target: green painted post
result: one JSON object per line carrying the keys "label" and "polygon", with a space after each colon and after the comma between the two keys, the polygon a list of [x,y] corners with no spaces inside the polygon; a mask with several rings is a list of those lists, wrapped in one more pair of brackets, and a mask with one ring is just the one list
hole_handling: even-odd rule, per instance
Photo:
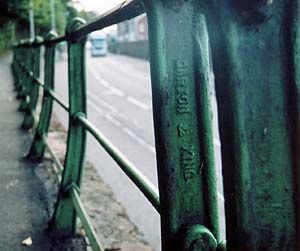
{"label": "green painted post", "polygon": [[19,65],[19,73],[17,86],[16,91],[17,89],[17,99],[18,99],[22,100],[25,96],[25,79],[26,81],[25,70],[23,69],[23,65],[25,65],[28,60],[27,53],[26,55],[27,49],[22,46],[21,46],[17,49],[19,49],[18,57]]}
{"label": "green painted post", "polygon": [[[52,112],[53,100],[48,91],[49,90],[53,91],[54,89],[55,60],[55,50],[56,44],[45,44],[45,54],[44,58],[45,62],[44,71],[45,72],[44,77],[44,86],[42,106],[39,121],[36,130],[33,142],[27,157],[32,160],[41,161],[43,158],[45,150],[45,146],[43,142],[43,138],[48,134]],[[56,32],[50,31],[45,38],[46,41],[57,37]]]}
{"label": "green painted post", "polygon": [[[33,79],[29,76],[28,80],[29,84],[28,95],[29,99],[28,101],[28,105],[25,110],[25,116],[22,124],[22,128],[25,129],[29,129],[33,127],[34,125],[34,115],[39,95],[39,85],[35,84]],[[32,72],[34,77],[38,78],[40,74],[40,56],[41,46],[37,46],[33,45],[32,48],[32,54],[33,52],[32,59]],[[37,37],[34,42],[41,42],[42,38],[41,37]]]}
{"label": "green painted post", "polygon": [[14,47],[13,47],[13,60],[11,66],[11,68],[14,80],[14,85],[16,89],[17,83],[17,60],[18,48]]}
{"label": "green painted post", "polygon": [[19,60],[20,48],[19,48],[16,46],[13,51],[13,57],[12,70],[14,78],[14,83],[15,89],[13,90],[18,91],[19,81],[19,73],[20,69],[18,60]]}
{"label": "green painted post", "polygon": [[70,33],[86,22],[82,19],[76,18],[66,27],[66,35],[68,38],[68,50],[69,94],[69,124],[67,146],[67,151],[65,161],[65,166],[62,177],[59,194],[51,224],[51,226],[55,229],[63,230],[70,234],[74,233],[76,229],[76,214],[75,209],[69,194],[68,189],[75,186],[79,192],[83,168],[86,142],[86,132],[83,126],[76,122],[76,115],[81,114],[86,115],[86,91],[85,60],[85,50],[86,36],[79,39],[70,36]]}
{"label": "green painted post", "polygon": [[212,126],[210,104],[210,93],[209,78],[210,70],[208,38],[205,20],[202,14],[198,1],[164,0],[144,0],[148,19],[153,103],[158,175],[161,207],[162,251],[215,250],[219,239],[219,229],[216,180],[213,146]]}
{"label": "green painted post", "polygon": [[[22,82],[22,87],[19,93],[19,98],[20,96],[21,101],[19,109],[20,111],[24,111],[24,112],[28,109],[29,105],[30,94],[31,82],[32,82],[31,77],[27,74],[25,69],[23,69],[22,74],[23,84]],[[29,45],[24,47],[24,53],[25,59],[23,60],[25,65],[25,68],[30,71],[32,71],[33,63],[33,49],[31,45]]]}
{"label": "green painted post", "polygon": [[225,194],[227,251],[277,251],[286,250],[293,251],[300,250],[299,239],[299,204],[300,200],[299,185],[300,156],[299,149],[299,142],[300,128],[299,124],[300,50],[300,21],[299,0],[257,1],[204,1],[203,10],[206,14],[212,50],[219,115],[219,124],[222,149],[222,159]]}

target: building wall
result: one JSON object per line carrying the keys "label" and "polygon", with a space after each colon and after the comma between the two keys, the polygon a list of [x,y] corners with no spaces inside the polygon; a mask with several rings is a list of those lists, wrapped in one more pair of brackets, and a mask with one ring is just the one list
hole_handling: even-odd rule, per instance
{"label": "building wall", "polygon": [[117,46],[118,48],[116,52],[119,54],[127,55],[133,57],[144,59],[149,59],[149,55],[148,40],[141,40],[139,41],[123,42],[119,42]]}
{"label": "building wall", "polygon": [[127,42],[144,40],[148,40],[148,29],[147,18],[146,14],[144,14],[137,17],[127,21],[118,24],[117,27],[117,40],[120,42]]}
{"label": "building wall", "polygon": [[147,16],[145,15],[141,15],[143,16],[137,17],[138,19],[136,21],[137,28],[136,29],[137,36],[137,40],[148,40],[148,27]]}
{"label": "building wall", "polygon": [[116,49],[115,51],[116,53],[128,55],[134,57],[145,59],[149,59],[148,38],[148,25],[146,13],[135,18],[121,23],[117,25]]}

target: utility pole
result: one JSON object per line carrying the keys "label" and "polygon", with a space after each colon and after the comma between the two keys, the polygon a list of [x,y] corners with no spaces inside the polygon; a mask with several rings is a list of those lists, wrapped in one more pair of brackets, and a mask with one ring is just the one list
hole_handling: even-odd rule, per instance
{"label": "utility pole", "polygon": [[34,19],[33,1],[31,0],[30,0],[29,13],[30,30],[30,38],[33,39],[34,39],[35,35]]}
{"label": "utility pole", "polygon": [[50,0],[51,16],[51,30],[56,31],[56,23],[55,8],[55,0]]}

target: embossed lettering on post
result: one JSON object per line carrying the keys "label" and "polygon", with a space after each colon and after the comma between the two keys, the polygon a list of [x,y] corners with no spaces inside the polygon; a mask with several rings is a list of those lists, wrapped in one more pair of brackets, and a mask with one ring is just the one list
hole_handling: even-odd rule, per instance
{"label": "embossed lettering on post", "polygon": [[184,176],[185,180],[188,181],[193,178],[194,178],[196,169],[196,163],[194,150],[192,146],[184,147],[183,145],[180,149],[180,158]]}
{"label": "embossed lettering on post", "polygon": [[188,125],[184,123],[180,123],[177,127],[178,132],[178,136],[182,138],[183,137],[185,137],[189,135],[190,131],[190,129]]}
{"label": "embossed lettering on post", "polygon": [[184,61],[177,61],[176,64],[176,109],[177,113],[181,114],[188,113],[190,112],[189,107],[189,101],[187,84],[188,80],[188,67],[186,62]]}
{"label": "embossed lettering on post", "polygon": [[189,77],[188,64],[183,60],[178,60],[175,65],[176,69],[175,89],[176,103],[175,102],[176,111],[179,122],[177,125],[177,131],[179,143],[180,165],[182,176],[186,184],[188,184],[197,176],[196,170],[197,162],[194,148],[192,142],[192,127],[190,123],[191,109],[190,93],[189,84]]}

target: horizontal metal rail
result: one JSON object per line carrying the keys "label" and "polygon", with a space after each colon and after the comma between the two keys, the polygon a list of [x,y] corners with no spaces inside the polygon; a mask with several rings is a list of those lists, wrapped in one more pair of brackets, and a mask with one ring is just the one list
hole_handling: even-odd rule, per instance
{"label": "horizontal metal rail", "polygon": [[92,246],[93,251],[104,251],[104,250],[101,245],[97,238],[96,232],[95,232],[89,219],[89,217],[84,208],[81,201],[78,193],[75,187],[71,186],[68,192],[69,192],[72,201],[79,218],[85,230],[87,236],[90,242],[91,248]]}
{"label": "horizontal metal rail", "polygon": [[60,36],[60,37],[49,40],[44,41],[36,43],[37,46],[43,45],[47,45],[56,44],[61,42],[66,41],[66,36],[62,35],[64,36]]}
{"label": "horizontal metal rail", "polygon": [[149,181],[147,177],[138,170],[119,150],[99,131],[90,121],[81,115],[78,115],[74,118],[85,127],[95,138],[99,143],[116,162],[126,174],[132,181],[140,190],[146,197],[158,212],[160,212],[160,206],[158,189]]}
{"label": "horizontal metal rail", "polygon": [[69,112],[69,105],[61,98],[53,91],[48,89],[45,89],[46,91],[53,99],[54,100],[66,111]]}
{"label": "horizontal metal rail", "polygon": [[69,35],[73,38],[77,38],[88,35],[90,33],[94,31],[99,30],[112,25],[122,22],[135,17],[145,12],[142,2],[138,0],[128,0],[121,3],[111,10],[99,16],[96,20],[86,24],[82,26]]}
{"label": "horizontal metal rail", "polygon": [[127,0],[116,6],[116,7],[100,16],[96,19],[82,26],[66,36],[66,35],[61,36],[50,40],[41,41],[35,42],[37,41],[26,41],[16,46],[25,47],[30,45],[37,46],[43,45],[56,44],[65,41],[69,39],[78,39],[89,34],[94,31],[96,31],[115,24],[122,22],[135,17],[144,13],[145,13],[144,7],[141,1],[137,0]]}
{"label": "horizontal metal rail", "polygon": [[35,76],[34,75],[32,71],[28,70],[24,64],[22,64],[22,67],[25,71],[28,76],[30,76],[35,83],[42,87],[44,87],[44,85],[40,79]]}
{"label": "horizontal metal rail", "polygon": [[33,72],[28,70],[24,65],[25,64],[21,64],[22,68],[25,70],[26,74],[30,76],[34,82],[34,83],[39,85],[40,87],[44,88],[48,95],[49,94],[65,111],[69,112],[69,105],[60,97],[53,91],[46,88],[44,84],[41,81],[41,80],[34,76]]}
{"label": "horizontal metal rail", "polygon": [[39,85],[40,87],[44,88],[44,85],[41,81],[41,80],[33,76],[32,72],[29,73],[33,80],[35,84]]}

